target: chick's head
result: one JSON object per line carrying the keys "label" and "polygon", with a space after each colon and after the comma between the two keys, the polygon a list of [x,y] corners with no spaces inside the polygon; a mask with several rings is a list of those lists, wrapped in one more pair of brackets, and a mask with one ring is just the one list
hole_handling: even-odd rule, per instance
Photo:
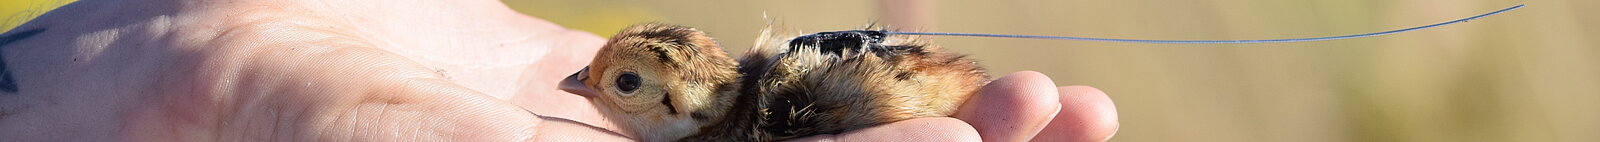
{"label": "chick's head", "polygon": [[622,128],[635,133],[635,137],[647,140],[671,140],[687,136],[721,116],[731,104],[732,98],[726,93],[734,91],[740,74],[736,70],[738,66],[717,43],[703,32],[689,27],[652,23],[635,25],[625,29],[614,36],[600,50],[589,66],[564,80],[561,86],[563,90],[588,97],[609,118],[619,123]]}

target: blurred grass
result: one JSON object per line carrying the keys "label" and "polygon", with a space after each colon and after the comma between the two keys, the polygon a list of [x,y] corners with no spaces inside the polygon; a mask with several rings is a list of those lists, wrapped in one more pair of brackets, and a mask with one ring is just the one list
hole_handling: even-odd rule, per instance
{"label": "blurred grass", "polygon": [[[1121,115],[1122,128],[1114,141],[1600,141],[1600,85],[1600,50],[1595,50],[1600,20],[1587,15],[1600,14],[1600,1],[1586,0],[1470,1],[1437,0],[1352,0],[1330,1],[1217,0],[1180,1],[1154,0],[1096,1],[1086,0],[1038,1],[1003,0],[985,1],[943,1],[936,1],[931,31],[1075,36],[1146,39],[1259,39],[1337,35],[1396,29],[1450,20],[1519,4],[1529,4],[1528,8],[1462,24],[1374,38],[1298,43],[1203,45],[1167,45],[955,37],[940,37],[933,39],[947,48],[980,59],[997,76],[1021,70],[1035,70],[1049,75],[1060,85],[1093,85],[1111,94]],[[783,24],[812,32],[860,28],[877,14],[877,2],[838,0],[808,1],[667,1],[631,0],[506,0],[507,4],[521,12],[569,27],[606,36],[632,23],[659,21],[699,27],[719,39],[734,55],[742,52],[766,22],[762,15],[780,20]],[[0,1],[0,15],[13,15],[34,6],[55,7],[35,0]]]}

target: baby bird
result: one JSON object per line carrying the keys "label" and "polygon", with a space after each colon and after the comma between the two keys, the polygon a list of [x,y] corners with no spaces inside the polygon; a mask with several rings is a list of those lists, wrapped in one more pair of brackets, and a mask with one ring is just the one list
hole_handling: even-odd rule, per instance
{"label": "baby bird", "polygon": [[913,118],[948,116],[990,79],[978,64],[962,55],[940,51],[938,47],[907,36],[891,36],[881,31],[863,30],[828,32],[785,38],[771,28],[766,29],[757,44],[737,61],[730,59],[714,40],[702,32],[688,27],[652,23],[631,26],[614,36],[600,51],[590,66],[563,81],[561,88],[590,98],[607,117],[619,123],[622,128],[645,141],[773,141],[823,134],[831,134]]}
{"label": "baby bird", "polygon": [[741,74],[737,72],[737,63],[728,57],[716,42],[702,32],[687,27],[659,24],[641,24],[629,27],[611,38],[600,50],[590,65],[564,80],[560,88],[589,98],[608,118],[618,122],[624,131],[634,132],[639,139],[650,141],[665,141],[679,139],[696,132],[707,124],[719,122],[733,104]]}

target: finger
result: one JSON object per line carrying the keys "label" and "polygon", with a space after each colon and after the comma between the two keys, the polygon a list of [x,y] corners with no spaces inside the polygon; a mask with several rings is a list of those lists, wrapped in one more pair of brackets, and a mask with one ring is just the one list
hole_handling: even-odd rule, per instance
{"label": "finger", "polygon": [[561,118],[549,117],[541,117],[543,120],[538,129],[538,133],[536,137],[529,141],[632,141],[631,139],[621,136],[621,134],[613,133],[605,129],[583,124],[579,122]]}
{"label": "finger", "polygon": [[1034,141],[1105,141],[1112,137],[1119,128],[1118,116],[1114,105],[1107,94],[1093,87],[1083,86],[1064,86],[1059,88],[1062,95],[1059,100],[1063,106],[1060,114],[1052,120],[1039,137],[1035,137]]}
{"label": "finger", "polygon": [[983,87],[978,94],[966,102],[954,116],[971,124],[983,137],[983,141],[1021,141],[1031,139],[1041,131],[1060,110],[1061,105],[1058,101],[1058,92],[1053,82],[1043,74],[1031,71],[1023,71],[1010,74],[994,81]]}
{"label": "finger", "polygon": [[930,118],[920,118],[905,120],[877,126],[854,130],[836,135],[820,135],[794,140],[797,141],[980,141],[978,132],[961,120],[945,117],[932,117]]}

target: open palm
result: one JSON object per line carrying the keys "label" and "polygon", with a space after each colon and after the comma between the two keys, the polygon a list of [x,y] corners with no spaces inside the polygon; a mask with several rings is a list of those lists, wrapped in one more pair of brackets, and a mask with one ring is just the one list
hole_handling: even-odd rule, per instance
{"label": "open palm", "polygon": [[[285,1],[253,0],[217,1],[131,0],[127,1],[81,1],[62,7],[7,33],[8,37],[20,37],[0,45],[6,69],[15,79],[18,91],[0,96],[0,132],[0,141],[115,140],[169,141],[305,140],[434,140],[497,141],[520,140],[625,140],[585,99],[556,89],[558,80],[586,65],[604,40],[591,34],[563,29],[551,23],[515,13],[496,0],[431,1],[427,0],[401,1],[352,0],[340,1],[297,0]],[[858,139],[891,138],[895,140],[925,139],[1046,140],[1105,140],[1116,130],[1115,112],[1104,94],[1087,87],[1055,87],[1048,78],[1033,72],[1021,72],[1003,78],[990,85],[953,118],[921,118],[815,139]],[[27,31],[39,31],[31,36],[13,36]]]}

